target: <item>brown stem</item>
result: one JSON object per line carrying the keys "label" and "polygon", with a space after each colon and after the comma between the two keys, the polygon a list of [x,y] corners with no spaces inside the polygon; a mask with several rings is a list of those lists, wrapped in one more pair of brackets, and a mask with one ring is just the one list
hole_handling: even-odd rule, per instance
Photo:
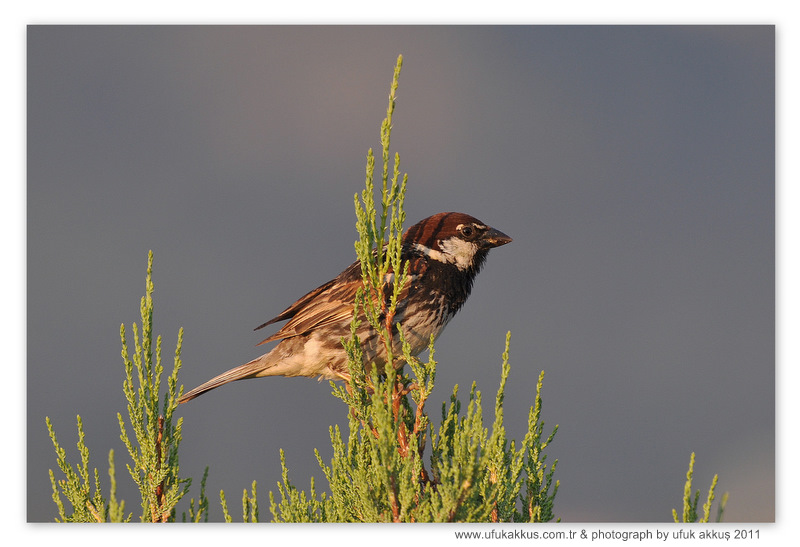
{"label": "brown stem", "polygon": [[448,521],[453,522],[455,519],[458,508],[461,506],[464,500],[471,485],[470,481],[466,480],[462,483],[461,493],[456,503],[455,507],[453,507],[448,516]]}
{"label": "brown stem", "polygon": [[408,434],[406,426],[402,420],[400,415],[400,411],[403,395],[404,397],[404,387],[401,382],[399,377],[395,377],[395,381],[392,390],[392,404],[393,416],[396,423],[398,423],[398,448],[402,457],[407,457],[409,449],[408,444]]}
{"label": "brown stem", "polygon": [[104,522],[103,518],[102,517],[92,503],[88,500],[86,502],[86,506],[89,511],[97,522],[100,523]]}
{"label": "brown stem", "polygon": [[[166,522],[169,514],[163,511],[165,497],[164,492],[164,481],[162,480],[156,487],[155,494],[158,506],[151,505],[151,516],[153,522]],[[158,421],[158,433],[156,441],[156,471],[160,470],[161,465],[162,453],[161,444],[162,444],[164,424],[164,417],[159,414]]]}
{"label": "brown stem", "polygon": [[391,496],[391,505],[393,520],[395,522],[400,522],[400,511],[398,502],[397,497],[397,490],[396,481],[394,475],[391,478],[391,485],[392,489]]}
{"label": "brown stem", "polygon": [[[393,321],[395,314],[395,310],[386,310],[386,300],[383,298],[382,307],[382,311],[385,317],[384,326],[387,334],[387,338],[385,342],[386,346],[387,356],[391,354],[393,359],[396,357],[393,354]],[[390,364],[394,367],[394,363]]]}

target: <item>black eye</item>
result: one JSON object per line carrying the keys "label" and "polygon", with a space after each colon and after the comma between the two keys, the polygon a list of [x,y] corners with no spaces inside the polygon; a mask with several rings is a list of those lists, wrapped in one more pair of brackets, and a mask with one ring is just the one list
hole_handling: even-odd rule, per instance
{"label": "black eye", "polygon": [[473,226],[470,225],[464,226],[460,229],[461,233],[464,237],[468,238],[472,236],[474,232],[474,230]]}

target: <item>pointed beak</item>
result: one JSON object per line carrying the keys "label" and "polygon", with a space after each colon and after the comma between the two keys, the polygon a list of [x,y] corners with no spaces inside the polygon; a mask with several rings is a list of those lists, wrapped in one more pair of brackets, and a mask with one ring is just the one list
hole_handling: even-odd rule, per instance
{"label": "pointed beak", "polygon": [[482,246],[488,248],[498,247],[511,242],[512,238],[500,231],[493,228],[491,228],[481,237]]}

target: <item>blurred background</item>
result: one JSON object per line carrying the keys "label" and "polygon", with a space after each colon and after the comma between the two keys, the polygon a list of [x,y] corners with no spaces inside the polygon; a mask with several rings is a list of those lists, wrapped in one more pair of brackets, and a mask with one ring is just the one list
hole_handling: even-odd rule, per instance
{"label": "blurred background", "polygon": [[[163,335],[164,359],[170,367],[179,327],[185,328],[180,379],[187,389],[261,354],[255,328],[309,290],[334,277],[355,258],[353,196],[362,189],[367,148],[377,147],[396,55],[404,56],[391,144],[408,176],[407,225],[438,211],[465,211],[513,236],[513,244],[492,251],[468,303],[436,343],[437,383],[429,409],[438,409],[457,383],[464,398],[473,380],[491,402],[498,386],[504,335],[511,330],[511,370],[506,396],[506,423],[510,438],[522,439],[538,373],[545,370],[543,415],[547,429],[560,425],[547,460],[558,459],[556,513],[564,522],[666,522],[680,505],[689,455],[696,452],[695,486],[705,493],[715,473],[719,474],[718,494],[731,492],[725,521],[769,522],[775,520],[775,28],[762,26],[32,26],[27,32],[27,519],[36,523],[56,517],[47,469],[58,469],[44,419],[49,416],[72,462],[77,460],[75,416],[81,414],[92,459],[105,483],[108,449],[116,449],[119,496],[136,512],[140,499],[127,473],[116,413],[126,414],[118,327],[138,322],[148,249],[155,251],[155,332]],[[330,459],[329,425],[346,423],[346,409],[324,381],[273,378],[236,382],[179,408],[184,420],[180,468],[195,481],[194,498],[206,465],[212,520],[223,519],[216,492],[224,488],[234,509],[240,492],[257,479],[265,517],[280,474],[279,449],[284,448],[291,478],[299,489],[324,482],[313,449]]]}

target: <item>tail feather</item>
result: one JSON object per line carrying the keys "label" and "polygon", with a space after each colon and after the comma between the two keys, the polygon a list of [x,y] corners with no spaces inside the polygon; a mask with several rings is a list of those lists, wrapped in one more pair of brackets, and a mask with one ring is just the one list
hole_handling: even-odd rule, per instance
{"label": "tail feather", "polygon": [[177,402],[180,404],[187,402],[211,390],[231,382],[243,379],[256,377],[258,373],[263,371],[265,366],[264,361],[264,355],[254,360],[229,370],[217,376],[184,394]]}

